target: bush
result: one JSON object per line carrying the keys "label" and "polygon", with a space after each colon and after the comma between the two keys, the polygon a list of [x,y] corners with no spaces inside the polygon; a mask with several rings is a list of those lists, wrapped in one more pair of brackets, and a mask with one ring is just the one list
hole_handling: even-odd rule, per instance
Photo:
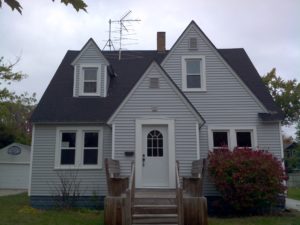
{"label": "bush", "polygon": [[285,188],[283,182],[286,178],[285,174],[280,161],[270,153],[262,150],[252,150],[248,148],[230,150],[226,148],[222,148],[213,151],[209,153],[209,161],[208,170],[215,183],[217,189],[220,193],[225,202],[229,204],[233,209],[240,213],[245,212],[255,211],[269,207],[276,203],[278,195],[284,192]]}

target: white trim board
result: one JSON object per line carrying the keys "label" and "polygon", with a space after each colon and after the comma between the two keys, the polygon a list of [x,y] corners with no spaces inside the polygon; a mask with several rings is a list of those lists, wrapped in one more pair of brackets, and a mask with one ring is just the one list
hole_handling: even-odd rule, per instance
{"label": "white trim board", "polygon": [[30,163],[29,176],[28,191],[28,196],[31,196],[31,192],[32,180],[32,170],[33,158],[34,148],[35,132],[35,126],[33,123],[32,127],[32,131],[31,144],[31,148]]}
{"label": "white trim board", "polygon": [[135,130],[136,134],[135,136],[136,140],[135,141],[136,145],[135,154],[135,160],[136,182],[136,186],[137,188],[142,187],[141,180],[142,182],[142,129],[143,125],[167,125],[168,127],[168,137],[169,145],[168,143],[169,152],[168,150],[169,156],[169,187],[166,188],[174,188],[175,186],[175,155],[176,151],[175,144],[175,121],[172,119],[168,119],[146,118],[144,119],[136,119],[136,123]]}
{"label": "white trim board", "polygon": [[[195,55],[182,55],[181,58],[181,71],[182,87],[182,91],[185,92],[206,92],[206,65],[205,56],[203,55],[197,55],[193,54]],[[199,88],[188,88],[187,85],[187,76],[186,59],[201,59],[200,72],[200,79],[201,87]]]}

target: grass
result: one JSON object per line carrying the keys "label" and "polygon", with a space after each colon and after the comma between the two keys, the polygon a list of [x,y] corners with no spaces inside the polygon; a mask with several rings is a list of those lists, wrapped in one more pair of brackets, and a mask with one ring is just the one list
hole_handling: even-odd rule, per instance
{"label": "grass", "polygon": [[288,198],[299,200],[300,200],[300,188],[298,187],[289,187],[288,190]]}
{"label": "grass", "polygon": [[103,211],[81,210],[39,210],[29,207],[29,199],[27,194],[21,194],[19,195],[0,197],[0,225],[59,225],[103,225]]}
{"label": "grass", "polygon": [[[19,195],[0,197],[0,225],[41,225],[39,224],[48,225],[103,225],[103,211],[85,210],[87,209],[75,210],[39,210],[29,207],[29,200],[26,194],[21,194]],[[230,218],[209,218],[209,225],[285,225],[300,225],[300,212],[286,212],[281,215],[273,216],[258,216],[252,217]]]}
{"label": "grass", "polygon": [[285,212],[281,215],[273,216],[255,216],[251,217],[231,218],[209,218],[209,220],[208,224],[211,225],[300,225],[300,212],[296,212],[295,211],[291,212]]}

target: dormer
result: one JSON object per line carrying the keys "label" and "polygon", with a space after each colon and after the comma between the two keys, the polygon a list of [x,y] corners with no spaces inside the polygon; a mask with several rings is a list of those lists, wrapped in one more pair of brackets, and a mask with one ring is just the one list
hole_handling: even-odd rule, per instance
{"label": "dormer", "polygon": [[107,70],[109,63],[102,53],[98,46],[91,37],[81,50],[78,55],[72,63],[74,70],[74,76],[73,97],[106,97],[109,84],[109,80],[110,80],[108,75]]}

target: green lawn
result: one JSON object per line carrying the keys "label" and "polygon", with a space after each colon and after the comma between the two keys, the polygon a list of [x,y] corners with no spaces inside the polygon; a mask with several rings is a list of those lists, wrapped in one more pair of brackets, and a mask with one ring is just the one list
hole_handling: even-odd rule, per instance
{"label": "green lawn", "polygon": [[29,207],[29,199],[26,193],[19,195],[0,197],[0,225],[103,225],[103,211],[79,210],[39,210]]}
{"label": "green lawn", "polygon": [[[103,211],[79,210],[40,210],[34,209],[29,206],[29,200],[26,194],[20,194],[20,195],[0,197],[0,225],[71,225],[103,225]],[[280,225],[300,225],[300,212],[289,212],[279,216],[275,216],[232,218],[209,218],[209,225]]]}
{"label": "green lawn", "polygon": [[288,188],[288,198],[299,200],[300,200],[300,188],[298,187],[290,188],[292,187]]}

